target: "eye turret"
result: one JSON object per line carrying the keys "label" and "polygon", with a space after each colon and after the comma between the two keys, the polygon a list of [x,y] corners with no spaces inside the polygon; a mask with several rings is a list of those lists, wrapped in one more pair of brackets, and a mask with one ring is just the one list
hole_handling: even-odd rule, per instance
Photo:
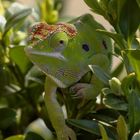
{"label": "eye turret", "polygon": [[55,50],[56,51],[61,51],[67,46],[68,42],[68,37],[66,33],[64,32],[56,32],[51,35],[49,41],[50,39],[49,44],[49,46]]}

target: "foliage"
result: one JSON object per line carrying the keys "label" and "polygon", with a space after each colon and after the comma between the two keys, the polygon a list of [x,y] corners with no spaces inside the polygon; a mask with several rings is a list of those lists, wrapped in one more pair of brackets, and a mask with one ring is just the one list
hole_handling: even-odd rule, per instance
{"label": "foliage", "polygon": [[[97,139],[108,140],[137,140],[140,136],[139,129],[140,131],[140,61],[140,13],[140,0],[84,0],[86,4],[90,7],[92,11],[104,17],[113,27],[113,31],[96,30],[96,31],[109,37],[113,40],[114,51],[112,55],[120,59],[120,64],[112,71],[108,74],[103,71],[99,66],[91,65],[89,67],[92,71],[104,85],[99,97],[89,102],[79,110],[74,108],[75,104],[71,98],[69,89],[58,89],[58,101],[66,106],[68,118],[66,123],[74,129],[77,135],[77,139],[82,140],[88,139],[89,140]],[[48,117],[43,99],[44,84],[45,75],[41,72],[29,61],[24,52],[24,48],[27,44],[27,30],[32,23],[39,21],[46,21],[51,24],[58,21],[62,5],[62,0],[44,0],[38,1],[34,9],[29,8],[18,3],[14,3],[13,1],[4,0],[0,0],[0,140],[23,140],[21,139],[29,140],[33,139],[42,140],[55,140],[55,134]],[[85,80],[84,77],[82,80],[88,81],[91,75],[88,73]],[[121,70],[126,69],[126,74]]]}

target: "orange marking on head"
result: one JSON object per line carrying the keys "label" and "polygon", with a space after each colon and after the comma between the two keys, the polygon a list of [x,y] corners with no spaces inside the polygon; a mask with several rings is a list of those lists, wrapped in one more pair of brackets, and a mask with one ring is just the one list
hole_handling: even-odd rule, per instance
{"label": "orange marking on head", "polygon": [[59,23],[55,25],[49,25],[46,23],[41,22],[43,23],[38,23],[36,24],[30,29],[29,34],[29,41],[30,41],[34,44],[38,43],[40,40],[44,40],[45,39],[52,34],[56,32],[62,31],[67,33],[66,34],[71,38],[74,37],[77,33],[76,27],[75,29],[74,26],[69,25],[71,24],[63,23]]}
{"label": "orange marking on head", "polygon": [[77,33],[77,32],[76,28],[75,28],[69,24],[65,23],[60,23],[56,24],[59,25],[61,30],[67,33],[70,37],[74,37]]}

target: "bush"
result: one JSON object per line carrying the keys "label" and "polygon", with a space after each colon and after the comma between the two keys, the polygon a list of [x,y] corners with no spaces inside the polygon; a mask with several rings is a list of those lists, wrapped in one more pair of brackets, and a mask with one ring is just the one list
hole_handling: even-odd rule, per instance
{"label": "bush", "polygon": [[[101,102],[97,102],[97,99],[92,101],[88,106],[84,106],[80,113],[81,118],[76,120],[77,116],[71,117],[69,114],[66,122],[74,129],[77,135],[77,139],[82,140],[88,139],[89,140],[97,139],[108,140],[137,140],[140,136],[139,132],[140,128],[140,87],[140,47],[140,0],[84,0],[86,4],[90,7],[92,11],[104,17],[114,29],[111,31],[99,30],[97,31],[113,39],[113,44],[114,50],[111,55],[120,60],[119,65],[108,74],[98,67],[92,66],[90,68],[100,80],[104,83],[104,87],[101,91],[99,98]],[[18,140],[22,139],[29,140],[33,139],[42,140],[55,140],[55,134],[46,111],[43,96],[45,75],[34,66],[27,58],[24,51],[24,47],[28,45],[27,40],[27,34],[29,26],[35,22],[42,21],[52,24],[57,22],[60,18],[63,2],[60,0],[53,0],[55,1],[47,0],[37,1],[34,10],[15,2],[6,0],[0,0],[0,140]],[[69,106],[73,104],[70,96],[67,97],[61,96],[62,92],[68,95],[69,90],[58,89],[58,99],[61,104],[68,102]],[[67,107],[68,114],[71,113],[71,111]]]}

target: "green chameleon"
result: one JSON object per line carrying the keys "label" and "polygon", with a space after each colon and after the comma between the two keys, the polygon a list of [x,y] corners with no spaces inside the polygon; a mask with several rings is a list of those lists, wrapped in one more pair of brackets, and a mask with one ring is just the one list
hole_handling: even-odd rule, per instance
{"label": "green chameleon", "polygon": [[111,45],[110,40],[101,34],[95,31],[98,29],[104,29],[100,24],[95,21],[91,15],[86,14],[68,23],[59,23],[55,25],[49,25],[46,23],[37,23],[32,27],[30,31],[29,36],[30,45],[25,48],[25,51],[30,60],[37,66],[46,74],[45,89],[45,93],[44,98],[47,110],[52,124],[56,132],[58,140],[76,140],[76,136],[73,130],[66,125],[63,113],[61,107],[58,102],[56,98],[56,92],[57,88],[64,88],[71,87],[71,89],[75,94],[75,98],[85,98],[87,101],[93,97],[91,96],[95,97],[99,94],[100,86],[99,82],[96,83],[95,77],[93,75],[92,84],[82,83],[77,83],[84,75],[90,71],[89,65],[97,65],[101,67],[107,71],[109,70],[110,60],[109,60],[111,49]]}

